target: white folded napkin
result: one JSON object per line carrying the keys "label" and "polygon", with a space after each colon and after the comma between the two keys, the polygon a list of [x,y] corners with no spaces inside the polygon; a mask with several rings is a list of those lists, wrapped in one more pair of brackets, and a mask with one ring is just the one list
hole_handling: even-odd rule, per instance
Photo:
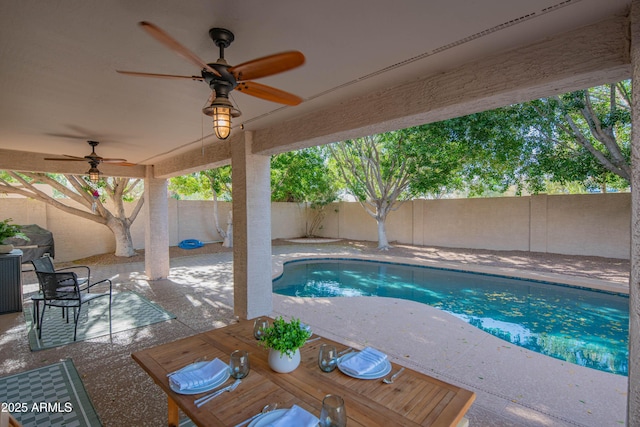
{"label": "white folded napkin", "polygon": [[275,420],[271,423],[264,427],[315,427],[318,425],[319,419],[315,416],[304,409],[294,404],[290,409],[285,412],[283,416]]}
{"label": "white folded napkin", "polygon": [[340,368],[352,375],[362,375],[373,371],[387,360],[387,355],[371,347],[367,347],[355,355],[345,360],[340,363]]}
{"label": "white folded napkin", "polygon": [[183,390],[193,388],[206,386],[220,379],[229,368],[227,364],[223,362],[220,359],[217,358],[196,369],[188,370],[175,373],[170,376],[169,379],[172,385],[179,390]]}

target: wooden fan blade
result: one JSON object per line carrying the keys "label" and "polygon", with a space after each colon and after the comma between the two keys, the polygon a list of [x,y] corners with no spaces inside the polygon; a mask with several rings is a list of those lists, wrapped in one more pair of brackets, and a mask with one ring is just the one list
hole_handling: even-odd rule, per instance
{"label": "wooden fan blade", "polygon": [[129,162],[123,159],[102,159],[104,160],[100,163],[106,163],[114,165],[123,166],[136,166],[137,164]]}
{"label": "wooden fan blade", "polygon": [[265,85],[251,81],[239,83],[235,89],[246,94],[270,101],[293,106],[302,103],[302,98],[287,92]]}
{"label": "wooden fan blade", "polygon": [[83,135],[77,135],[58,133],[45,133],[45,135],[58,138],[72,139],[76,139],[85,141],[89,138]]}
{"label": "wooden fan blade", "polygon": [[184,76],[178,75],[160,74],[140,72],[128,71],[116,70],[117,73],[128,75],[140,77],[151,77],[155,78],[176,79],[187,79],[196,81],[203,81],[204,79],[200,76]]}
{"label": "wooden fan blade", "polygon": [[128,163],[126,159],[110,158],[104,158],[100,160],[103,163],[118,164],[123,163]]}
{"label": "wooden fan blade", "polygon": [[276,74],[301,66],[305,61],[304,55],[298,51],[288,51],[260,58],[230,67],[229,70],[238,81],[252,80]]}
{"label": "wooden fan blade", "polygon": [[150,22],[142,21],[139,24],[147,33],[164,45],[200,68],[203,68],[216,75],[221,77],[220,73],[211,67],[196,55],[173,38],[168,34],[158,27]]}
{"label": "wooden fan blade", "polygon": [[44,160],[64,161],[86,161],[86,159],[82,157],[70,156],[71,155],[66,155],[65,154],[66,158],[44,158]]}

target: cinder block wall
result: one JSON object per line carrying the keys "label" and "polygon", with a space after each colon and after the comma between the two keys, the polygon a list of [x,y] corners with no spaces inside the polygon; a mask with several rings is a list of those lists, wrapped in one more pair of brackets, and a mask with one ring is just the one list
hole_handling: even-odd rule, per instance
{"label": "cinder block wall", "polygon": [[[630,253],[630,229],[631,193],[610,193],[606,194],[567,195],[537,195],[529,197],[480,198],[466,199],[418,200],[404,203],[399,210],[391,213],[387,221],[387,236],[390,241],[418,245],[499,250],[515,250],[629,259]],[[322,236],[377,241],[377,224],[358,203],[334,203],[327,208],[327,216],[318,234]]]}
{"label": "cinder block wall", "polygon": [[[631,197],[629,193],[565,195],[474,199],[418,200],[405,202],[400,208],[389,215],[387,222],[388,241],[419,245],[500,250],[516,250],[630,259],[630,223]],[[63,262],[115,251],[115,243],[111,232],[104,226],[63,212],[46,204],[27,198],[0,198],[0,220],[11,216],[17,224],[37,224],[53,232],[56,246],[56,260]],[[222,241],[222,237],[216,231],[213,218],[213,201],[183,201],[169,199],[169,245],[176,245],[184,239],[196,239],[206,242]],[[373,241],[377,241],[377,224],[358,203],[341,202],[327,206],[325,219],[316,233],[321,236]],[[272,238],[292,238],[304,236],[307,223],[314,213],[295,203],[272,203]],[[135,249],[144,248],[144,215],[140,214],[131,229]],[[219,225],[226,231],[231,203],[218,202]],[[134,208],[131,204],[126,207],[129,212]]]}

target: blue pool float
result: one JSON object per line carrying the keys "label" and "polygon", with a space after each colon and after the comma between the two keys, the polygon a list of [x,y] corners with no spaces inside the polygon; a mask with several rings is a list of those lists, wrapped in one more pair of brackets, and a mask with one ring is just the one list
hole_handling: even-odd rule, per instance
{"label": "blue pool float", "polygon": [[199,248],[203,246],[203,244],[201,241],[193,239],[188,239],[180,242],[178,246],[183,249],[194,249]]}

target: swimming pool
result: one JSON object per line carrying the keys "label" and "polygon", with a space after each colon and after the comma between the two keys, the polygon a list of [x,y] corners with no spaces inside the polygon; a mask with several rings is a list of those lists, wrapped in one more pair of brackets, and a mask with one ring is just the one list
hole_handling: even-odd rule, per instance
{"label": "swimming pool", "polygon": [[285,263],[282,275],[273,281],[273,292],[283,295],[314,298],[329,297],[380,296],[405,299],[422,303],[444,310],[476,327],[514,344],[549,356],[602,371],[623,375],[628,375],[628,341],[629,299],[627,295],[584,289],[544,282],[444,269],[382,262],[350,260],[302,260]]}

